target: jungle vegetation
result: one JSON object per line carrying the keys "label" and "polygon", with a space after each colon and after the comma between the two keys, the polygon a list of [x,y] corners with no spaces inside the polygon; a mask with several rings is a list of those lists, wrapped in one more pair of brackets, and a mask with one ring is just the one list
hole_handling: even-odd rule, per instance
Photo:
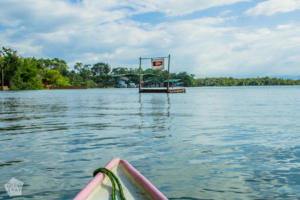
{"label": "jungle vegetation", "polygon": [[[76,63],[71,70],[66,62],[60,58],[49,59],[29,57],[24,58],[18,55],[16,50],[3,47],[0,51],[0,64],[1,68],[0,73],[2,78],[2,70],[4,77],[4,85],[6,85],[13,90],[36,89],[42,89],[48,87],[81,86],[87,86],[91,88],[96,87],[115,87],[122,76],[126,74],[130,81],[138,84],[139,80],[139,69],[134,68],[118,67],[113,68],[107,63],[100,62],[93,64],[84,64],[80,62]],[[183,72],[169,74],[171,79],[181,79],[181,81],[185,87],[202,86],[251,86],[274,85],[300,85],[300,80],[264,77],[252,78],[239,78],[227,77],[205,78],[196,78],[195,75]],[[151,69],[147,69],[142,72],[144,74],[154,74],[157,80],[162,82],[167,79],[168,75],[166,70],[162,71],[155,71]]]}

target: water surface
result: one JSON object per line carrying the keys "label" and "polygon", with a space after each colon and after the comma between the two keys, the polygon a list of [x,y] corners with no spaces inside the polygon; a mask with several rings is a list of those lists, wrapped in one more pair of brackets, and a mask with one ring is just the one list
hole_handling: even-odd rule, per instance
{"label": "water surface", "polygon": [[185,94],[139,94],[136,89],[103,89],[69,90],[13,91],[0,92],[0,199],[10,199],[4,188],[4,184],[14,177],[24,182],[23,195],[13,199],[72,199],[92,177],[93,170],[104,165],[114,157],[119,157],[127,160],[143,174],[170,199],[300,199],[300,86],[276,87],[219,87],[189,88]]}

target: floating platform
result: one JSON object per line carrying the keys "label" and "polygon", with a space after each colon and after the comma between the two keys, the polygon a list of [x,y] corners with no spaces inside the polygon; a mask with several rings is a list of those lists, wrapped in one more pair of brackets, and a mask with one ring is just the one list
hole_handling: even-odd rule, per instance
{"label": "floating platform", "polygon": [[168,88],[170,89],[164,88],[142,88],[138,90],[140,91],[138,92],[143,93],[185,93],[186,91],[186,89],[184,88]]}

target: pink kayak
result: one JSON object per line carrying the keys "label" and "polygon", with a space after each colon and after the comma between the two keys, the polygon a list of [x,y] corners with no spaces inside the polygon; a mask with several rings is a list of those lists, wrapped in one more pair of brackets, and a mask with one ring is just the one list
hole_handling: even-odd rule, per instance
{"label": "pink kayak", "polygon": [[[167,200],[167,198],[140,173],[132,166],[126,161],[118,158],[115,158],[108,163],[105,168],[110,170],[117,176],[121,183],[126,200],[149,199],[149,200],[153,199],[158,200]],[[103,173],[98,173],[76,196],[73,200],[107,200],[111,198],[112,186],[111,182],[107,176],[102,174]]]}

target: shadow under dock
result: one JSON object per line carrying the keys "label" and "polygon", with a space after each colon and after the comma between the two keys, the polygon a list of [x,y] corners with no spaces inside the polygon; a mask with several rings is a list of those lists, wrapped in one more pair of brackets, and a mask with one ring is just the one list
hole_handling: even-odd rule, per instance
{"label": "shadow under dock", "polygon": [[186,91],[186,89],[184,88],[168,88],[170,89],[166,88],[140,88],[139,91],[141,93],[185,93]]}

